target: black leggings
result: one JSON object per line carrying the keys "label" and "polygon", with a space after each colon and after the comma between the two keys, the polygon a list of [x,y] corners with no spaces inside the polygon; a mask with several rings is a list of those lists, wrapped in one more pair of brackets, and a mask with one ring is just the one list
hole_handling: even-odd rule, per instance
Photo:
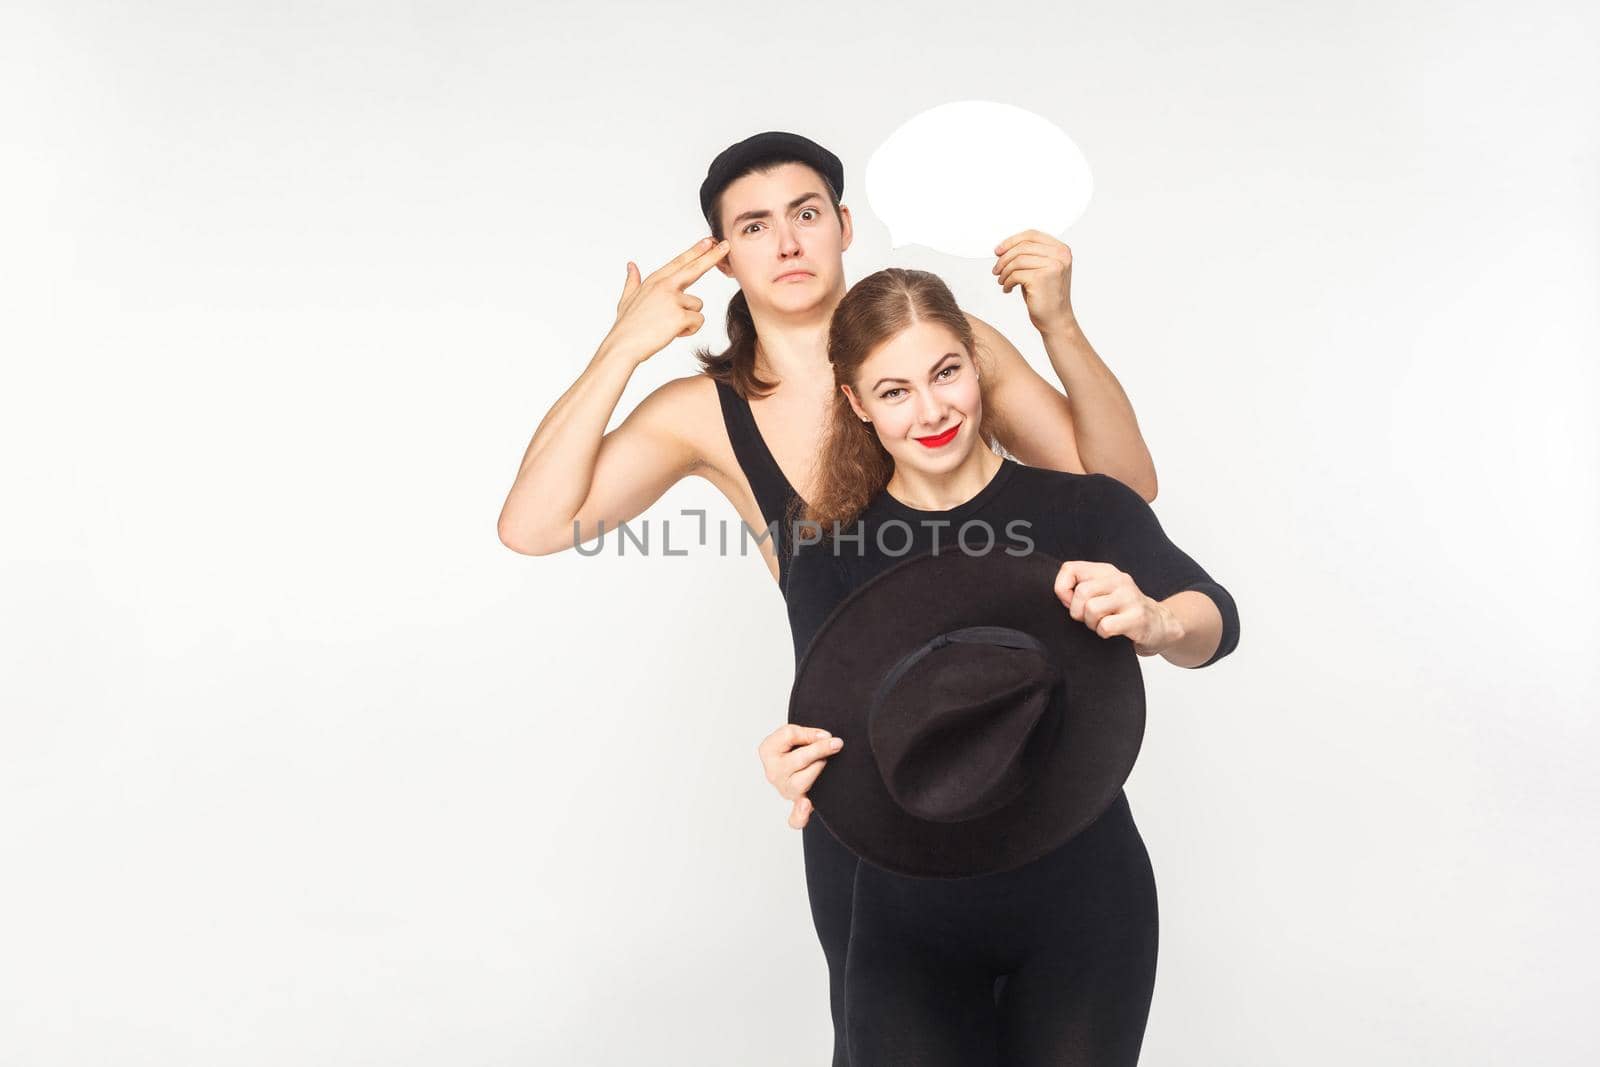
{"label": "black leggings", "polygon": [[813,816],[803,832],[812,915],[829,964],[831,1005],[835,1031],[833,1067],[1043,1067],[1118,1067],[1137,1063],[1152,996],[1157,952],[1157,901],[1151,865],[1124,792],[1096,822],[1051,854],[1013,871],[960,879],[911,879],[858,860]]}

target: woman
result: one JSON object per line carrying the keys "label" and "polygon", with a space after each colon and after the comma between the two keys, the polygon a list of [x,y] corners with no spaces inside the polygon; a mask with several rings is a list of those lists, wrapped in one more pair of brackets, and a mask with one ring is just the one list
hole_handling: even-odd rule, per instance
{"label": "woman", "polygon": [[[645,278],[630,262],[614,324],[582,375],[550,408],[529,443],[497,524],[501,542],[519,552],[541,555],[561,552],[602,535],[644,511],[672,485],[693,473],[722,491],[752,532],[777,524],[809,488],[818,465],[818,444],[834,391],[825,338],[833,310],[846,291],[843,253],[853,243],[853,216],[843,202],[844,168],[835,154],[805,137],[771,130],[731,145],[712,160],[700,189],[700,207],[711,235]],[[1072,251],[1050,235],[1026,230],[1000,241],[991,273],[1004,293],[1021,287],[1029,316],[1067,396],[1041,378],[1008,340],[979,318],[967,316],[991,380],[991,432],[1004,448],[1026,463],[1059,469],[1107,471],[1154,498],[1156,474],[1128,397],[1082,332],[1071,299]],[[729,345],[722,353],[700,352],[702,371],[656,387],[610,432],[607,425],[635,371],[678,338],[691,336],[704,324],[703,301],[686,290],[713,267],[740,284],[725,313]],[[835,1022],[835,1067],[844,1064],[842,969],[850,919],[850,883],[812,894],[813,917],[830,964],[830,1006]],[[771,575],[784,587],[790,556],[781,535],[758,542]],[[786,724],[761,741],[763,760],[811,742]]]}
{"label": "woman", "polygon": [[[987,448],[983,377],[969,324],[942,281],[924,272],[890,268],[865,278],[847,293],[832,316],[828,345],[837,389],[812,495],[797,526],[787,596],[797,662],[828,615],[851,591],[909,557],[930,552],[1026,548],[1063,560],[1054,586],[1066,612],[1107,640],[1131,639],[1137,651],[1187,667],[1206,666],[1232,651],[1238,636],[1237,612],[1228,593],[1166,538],[1148,504],[1115,479],[1024,467]],[[842,974],[850,1062],[868,1067],[917,1049],[916,1063],[1136,1063],[1153,987],[1156,940],[1155,892],[1149,861],[1124,796],[1086,830],[1046,857],[1005,874],[947,881],[907,878],[858,861],[811,813],[805,794],[842,742],[820,737],[789,753],[763,752],[769,777],[804,819],[806,871],[818,931],[834,977]],[[836,928],[848,893],[848,930]]]}

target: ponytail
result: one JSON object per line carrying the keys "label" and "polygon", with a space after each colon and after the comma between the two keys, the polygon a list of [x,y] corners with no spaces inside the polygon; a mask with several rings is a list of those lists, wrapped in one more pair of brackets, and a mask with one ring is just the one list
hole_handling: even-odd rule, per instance
{"label": "ponytail", "polygon": [[707,347],[697,348],[694,353],[704,373],[715,380],[729,384],[746,401],[753,395],[764,396],[776,389],[779,383],[759,378],[755,372],[756,328],[743,289],[736,291],[728,303],[724,326],[729,340],[728,349],[714,356]]}

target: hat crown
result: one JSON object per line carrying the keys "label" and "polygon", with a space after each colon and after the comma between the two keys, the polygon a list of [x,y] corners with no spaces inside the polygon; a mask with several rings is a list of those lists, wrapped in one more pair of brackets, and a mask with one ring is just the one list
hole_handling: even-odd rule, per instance
{"label": "hat crown", "polygon": [[1060,725],[1052,692],[1060,682],[1060,673],[1040,642],[1028,633],[1003,627],[968,627],[938,635],[901,659],[887,674],[874,697],[866,719],[869,744],[882,781],[896,804],[919,818],[940,823],[963,822],[989,814],[1015,799],[1027,786]]}

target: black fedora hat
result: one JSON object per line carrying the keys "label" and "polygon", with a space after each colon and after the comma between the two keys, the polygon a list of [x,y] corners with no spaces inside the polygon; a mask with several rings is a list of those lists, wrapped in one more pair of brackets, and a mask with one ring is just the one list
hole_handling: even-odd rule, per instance
{"label": "black fedora hat", "polygon": [[1070,615],[1052,588],[1061,563],[1045,555],[944,553],[905,560],[853,591],[829,616],[803,654],[791,693],[788,722],[824,728],[845,741],[807,793],[828,830],[859,857],[884,869],[909,876],[949,878],[1001,872],[1040,858],[1092,823],[1115,801],[1138,756],[1145,724],[1143,678],[1133,643],[1123,638],[1102,638]]}

